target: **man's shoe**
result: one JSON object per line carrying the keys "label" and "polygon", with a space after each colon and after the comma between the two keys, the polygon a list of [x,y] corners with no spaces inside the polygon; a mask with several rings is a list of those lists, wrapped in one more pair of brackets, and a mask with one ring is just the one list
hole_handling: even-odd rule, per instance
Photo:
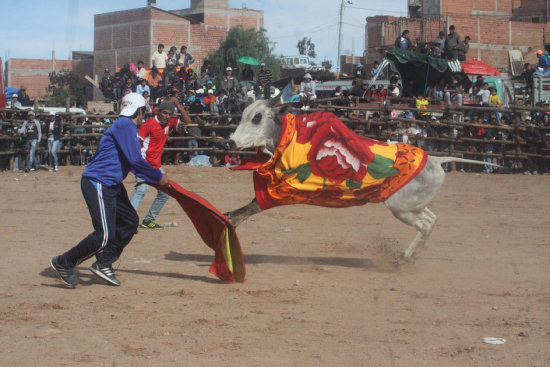
{"label": "man's shoe", "polygon": [[151,220],[143,220],[141,225],[139,225],[143,228],[150,229],[164,229],[164,227],[158,224],[154,219],[149,219]]}
{"label": "man's shoe", "polygon": [[73,287],[77,285],[79,282],[78,277],[73,273],[73,269],[71,268],[66,268],[60,265],[58,261],[58,256],[56,256],[51,259],[50,263],[52,268],[54,269],[61,279],[65,284]]}
{"label": "man's shoe", "polygon": [[95,274],[108,282],[113,285],[119,286],[121,284],[120,282],[116,277],[112,268],[113,267],[103,265],[97,261],[92,264],[92,265],[89,269]]}
{"label": "man's shoe", "polygon": [[54,172],[58,172],[59,170],[58,166],[55,166],[54,171]]}

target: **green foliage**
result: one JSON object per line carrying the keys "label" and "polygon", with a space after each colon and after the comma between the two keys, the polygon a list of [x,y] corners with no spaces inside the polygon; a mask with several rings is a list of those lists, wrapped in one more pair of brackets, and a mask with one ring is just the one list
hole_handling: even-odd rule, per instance
{"label": "green foliage", "polygon": [[[225,39],[220,41],[220,45],[218,49],[208,55],[208,59],[211,63],[215,76],[215,82],[219,87],[223,75],[227,66],[236,67],[243,71],[245,65],[236,61],[238,59],[245,56],[250,56],[255,58],[261,63],[265,63],[268,68],[272,72],[274,81],[279,79],[281,74],[280,69],[280,63],[277,57],[273,55],[273,45],[265,35],[265,28],[258,31],[252,29],[245,29],[239,26],[231,28],[228,32]],[[251,66],[257,76],[260,66]]]}
{"label": "green foliage", "polygon": [[331,62],[332,61],[326,60],[321,63],[321,65],[327,70],[331,70],[332,66],[333,66]]}
{"label": "green foliage", "polygon": [[45,98],[47,106],[66,106],[66,98],[69,97],[71,106],[75,105],[82,106],[86,104],[86,89],[87,81],[72,71],[68,70],[62,70],[49,73],[50,84],[47,88],[49,94]]}
{"label": "green foliage", "polygon": [[311,43],[311,38],[304,37],[304,38],[298,41],[297,46],[300,55],[306,55],[312,58],[316,58],[315,45],[312,41]]}

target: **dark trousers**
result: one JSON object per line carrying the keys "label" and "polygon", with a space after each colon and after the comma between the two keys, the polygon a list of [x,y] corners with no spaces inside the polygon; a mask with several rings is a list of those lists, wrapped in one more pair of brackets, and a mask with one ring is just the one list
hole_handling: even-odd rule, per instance
{"label": "dark trousers", "polygon": [[263,87],[263,91],[264,99],[269,100],[271,96],[271,92],[270,87],[271,87],[271,83],[267,83],[266,86]]}
{"label": "dark trousers", "polygon": [[59,262],[66,267],[73,267],[94,255],[101,264],[110,266],[119,258],[124,248],[130,241],[135,233],[139,223],[139,217],[129,200],[126,190],[122,183],[114,187],[109,187],[83,176],[81,182],[81,189],[91,216],[94,232],[90,234],[74,247],[65,253],[59,258]]}
{"label": "dark trousers", "polygon": [[270,92],[271,83],[269,83],[263,87],[258,83],[255,88],[255,93],[257,98],[258,97],[263,96],[264,99],[270,99],[271,90]]}

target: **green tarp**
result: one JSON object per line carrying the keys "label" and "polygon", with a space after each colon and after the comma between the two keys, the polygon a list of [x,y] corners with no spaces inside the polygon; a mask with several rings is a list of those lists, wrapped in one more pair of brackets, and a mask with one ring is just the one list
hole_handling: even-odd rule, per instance
{"label": "green tarp", "polygon": [[386,52],[385,58],[393,71],[400,74],[404,91],[408,91],[408,89],[412,89],[415,95],[424,95],[427,87],[432,83],[438,83],[443,77],[448,81],[454,79],[458,80],[463,86],[466,91],[470,88],[471,82],[463,72],[459,61],[451,61],[430,56],[416,52],[398,49],[394,49]]}

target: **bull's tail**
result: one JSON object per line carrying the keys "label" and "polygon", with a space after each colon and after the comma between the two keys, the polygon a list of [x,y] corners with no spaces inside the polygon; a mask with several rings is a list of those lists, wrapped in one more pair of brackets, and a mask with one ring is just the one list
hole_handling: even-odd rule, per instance
{"label": "bull's tail", "polygon": [[446,163],[452,162],[467,163],[483,165],[489,165],[495,167],[503,167],[497,164],[474,160],[466,159],[462,158],[445,156],[441,157],[437,156],[430,156],[430,160],[440,165]]}

